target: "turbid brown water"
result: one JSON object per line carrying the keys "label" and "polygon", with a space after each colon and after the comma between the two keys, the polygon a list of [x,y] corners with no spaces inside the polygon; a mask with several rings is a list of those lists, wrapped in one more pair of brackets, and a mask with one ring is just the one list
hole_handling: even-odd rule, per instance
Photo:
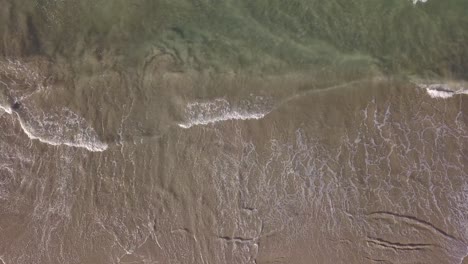
{"label": "turbid brown water", "polygon": [[[435,20],[447,15],[436,8],[442,3],[416,3],[404,0],[374,7],[367,1],[332,1],[328,4],[272,1],[268,8],[263,1],[251,2],[167,1],[91,1],[0,1],[1,26],[0,69],[0,263],[89,263],[220,263],[314,263],[404,263],[465,264],[468,260],[468,98],[466,94],[466,59],[462,41],[468,34],[453,23],[467,23],[457,15],[464,2],[451,0],[444,5],[453,17],[441,24],[423,27],[415,40],[434,30],[442,39],[433,43],[434,49],[442,49],[450,41],[452,50],[433,50],[420,41],[417,49],[404,38],[432,14]],[[370,20],[377,18],[382,10],[383,29],[401,39],[398,45],[380,35],[376,22],[359,19],[365,10]],[[412,13],[416,14],[400,36],[391,29]],[[321,20],[328,12],[343,15],[341,20]],[[333,35],[331,29],[345,25],[350,27]],[[306,28],[307,17],[320,26]],[[454,32],[436,31],[450,25]],[[290,16],[303,9],[296,21]],[[272,18],[282,19],[280,28]],[[214,22],[203,19],[207,13]],[[340,13],[345,9],[357,14]]]}

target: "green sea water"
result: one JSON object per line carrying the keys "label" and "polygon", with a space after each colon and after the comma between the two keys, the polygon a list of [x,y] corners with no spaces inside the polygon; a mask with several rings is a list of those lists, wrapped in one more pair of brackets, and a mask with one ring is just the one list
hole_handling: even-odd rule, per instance
{"label": "green sea water", "polygon": [[[372,69],[385,74],[397,74],[435,77],[466,78],[468,44],[468,2],[461,0],[431,1],[413,4],[410,0],[333,0],[329,1],[307,0],[247,0],[234,1],[184,0],[138,0],[134,1],[118,0],[95,0],[91,1],[55,0],[25,1],[19,0],[4,5],[1,26],[1,33],[15,35],[15,28],[33,33],[24,40],[28,52],[52,56],[79,57],[86,49],[93,48],[96,53],[109,52],[118,56],[123,63],[134,63],[142,59],[154,47],[172,55],[185,67],[200,69],[212,68],[219,71],[246,71],[274,73],[336,67],[344,71],[366,71]],[[7,57],[21,51],[4,44],[2,50]]]}

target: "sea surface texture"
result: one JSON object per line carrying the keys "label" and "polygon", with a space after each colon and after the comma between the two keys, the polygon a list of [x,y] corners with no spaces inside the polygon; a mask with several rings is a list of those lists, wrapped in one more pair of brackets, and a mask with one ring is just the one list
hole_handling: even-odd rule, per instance
{"label": "sea surface texture", "polygon": [[0,264],[400,264],[468,264],[468,0],[53,0],[0,0]]}

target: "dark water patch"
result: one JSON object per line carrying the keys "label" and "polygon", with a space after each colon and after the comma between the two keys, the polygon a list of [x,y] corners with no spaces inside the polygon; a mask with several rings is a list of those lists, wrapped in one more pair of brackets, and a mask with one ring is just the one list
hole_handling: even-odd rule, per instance
{"label": "dark water patch", "polygon": [[11,107],[12,110],[16,111],[20,109],[21,107],[21,103],[19,102],[14,102],[12,106]]}

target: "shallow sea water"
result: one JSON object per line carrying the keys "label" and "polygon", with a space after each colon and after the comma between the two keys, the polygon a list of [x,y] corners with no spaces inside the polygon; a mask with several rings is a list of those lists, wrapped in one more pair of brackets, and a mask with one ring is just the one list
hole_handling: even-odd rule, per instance
{"label": "shallow sea water", "polygon": [[0,264],[53,263],[210,263],[215,264],[318,263],[429,263],[466,264],[468,260],[468,88],[467,80],[468,4],[461,0],[429,1],[392,0],[381,2],[367,0],[301,1],[218,1],[200,0],[146,1],[0,0],[0,183]]}

